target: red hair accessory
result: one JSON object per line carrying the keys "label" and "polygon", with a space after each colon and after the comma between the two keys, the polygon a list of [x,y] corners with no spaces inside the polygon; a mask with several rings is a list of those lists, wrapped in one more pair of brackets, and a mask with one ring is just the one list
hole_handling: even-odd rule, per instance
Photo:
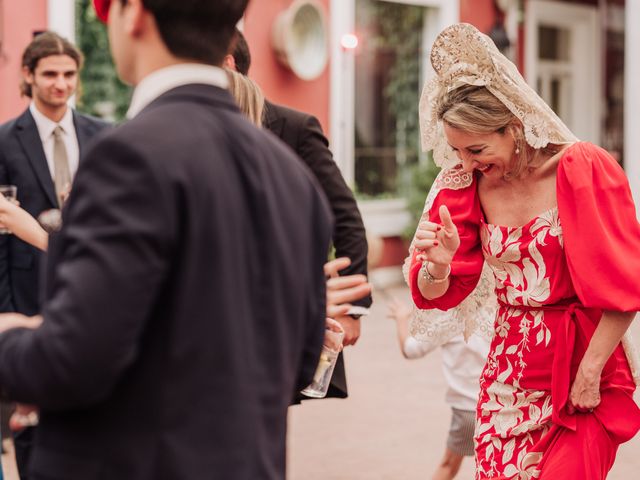
{"label": "red hair accessory", "polygon": [[111,0],[93,0],[94,7],[97,15],[98,19],[104,23],[107,23]]}

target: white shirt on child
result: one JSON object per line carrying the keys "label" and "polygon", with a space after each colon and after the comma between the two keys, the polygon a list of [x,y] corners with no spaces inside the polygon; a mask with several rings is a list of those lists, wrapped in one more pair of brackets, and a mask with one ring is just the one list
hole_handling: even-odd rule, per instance
{"label": "white shirt on child", "polygon": [[[461,334],[441,346],[443,371],[448,387],[445,398],[446,402],[453,408],[470,411],[475,411],[478,399],[479,389],[479,379],[488,356],[489,350],[489,342],[477,335],[473,335],[465,342]],[[410,336],[404,342],[404,353],[407,358],[413,359],[421,357],[429,353],[433,348],[432,344],[421,342]]]}

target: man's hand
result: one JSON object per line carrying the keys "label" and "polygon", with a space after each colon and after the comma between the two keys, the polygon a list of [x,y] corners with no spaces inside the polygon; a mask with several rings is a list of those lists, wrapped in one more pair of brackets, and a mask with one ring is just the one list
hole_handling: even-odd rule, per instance
{"label": "man's hand", "polygon": [[357,274],[340,277],[337,272],[347,267],[351,261],[346,257],[342,257],[326,263],[324,268],[326,276],[330,277],[327,281],[327,316],[335,319],[339,321],[345,331],[344,346],[355,344],[360,336],[360,321],[348,316],[347,313],[352,305],[348,302],[352,302],[364,297],[371,292],[371,286],[367,281],[366,276]]}
{"label": "man's hand", "polygon": [[344,333],[343,346],[355,345],[359,338],[360,334],[360,319],[355,319],[348,315],[336,316],[335,320],[339,322],[343,329]]}
{"label": "man's hand", "polygon": [[5,313],[0,315],[0,333],[3,333],[8,330],[15,328],[26,328],[35,329],[39,327],[42,322],[42,317],[38,316],[28,317],[18,313]]}

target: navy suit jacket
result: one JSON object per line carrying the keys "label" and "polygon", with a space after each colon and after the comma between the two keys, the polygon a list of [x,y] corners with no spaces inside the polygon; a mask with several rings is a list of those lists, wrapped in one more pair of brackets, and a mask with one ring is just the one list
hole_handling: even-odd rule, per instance
{"label": "navy suit jacket", "polygon": [[311,383],[324,338],[325,294],[324,267],[332,229],[331,212],[314,178],[292,153],[274,137],[248,123],[227,91],[208,85],[184,85],[161,95],[130,121],[99,136],[86,153],[63,213],[63,229],[50,239],[42,326],[36,330],[14,329],[0,335],[0,386],[15,400],[40,405],[41,415],[30,463],[30,478],[54,480],[177,480],[186,479],[282,480],[285,476],[285,442],[287,409],[295,392]]}
{"label": "navy suit jacket", "polygon": [[[17,186],[18,198],[22,207],[36,218],[42,211],[58,207],[56,199],[54,183],[52,179],[35,121],[28,108],[22,115],[0,126],[0,184],[11,184]],[[12,235],[0,235],[0,312],[16,311],[28,315],[33,315],[39,312],[39,286],[40,266],[42,255],[40,251]],[[99,119],[74,112],[73,119],[78,140],[81,160],[84,152],[91,138],[108,124]]]}

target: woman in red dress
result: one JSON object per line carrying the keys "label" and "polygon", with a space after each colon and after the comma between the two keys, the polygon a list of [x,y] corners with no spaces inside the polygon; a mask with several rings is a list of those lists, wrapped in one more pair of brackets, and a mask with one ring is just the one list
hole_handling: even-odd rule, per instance
{"label": "woman in red dress", "polygon": [[633,400],[635,364],[632,346],[622,338],[640,307],[640,228],[625,172],[606,151],[590,143],[580,142],[526,84],[513,65],[499,53],[491,41],[470,25],[458,24],[443,31],[434,44],[431,59],[438,76],[426,87],[421,108],[423,146],[434,150],[434,160],[445,165],[429,195],[424,215],[414,238],[409,277],[413,299],[419,309],[451,309],[473,292],[485,261],[493,272],[498,306],[490,354],[480,380],[481,391],[477,409],[476,446],[476,479],[604,479],[613,464],[618,445],[632,438],[640,427],[640,410]]}

